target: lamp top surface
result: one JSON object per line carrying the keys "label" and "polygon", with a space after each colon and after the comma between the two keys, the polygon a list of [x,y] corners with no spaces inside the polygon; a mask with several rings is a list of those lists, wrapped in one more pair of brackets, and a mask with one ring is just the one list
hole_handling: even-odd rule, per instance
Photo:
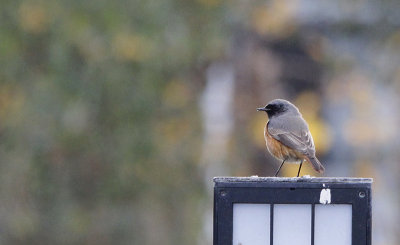
{"label": "lamp top surface", "polygon": [[312,187],[335,186],[344,188],[359,187],[370,187],[373,181],[373,178],[363,178],[341,177],[311,177],[307,176],[299,177],[264,177],[253,176],[249,177],[214,177],[215,186],[224,187],[254,187],[256,186],[260,187],[265,186],[265,187],[270,186],[276,187],[283,186],[297,186]]}
{"label": "lamp top surface", "polygon": [[328,183],[370,183],[374,182],[372,178],[364,178],[342,177],[312,177],[308,176],[298,177],[260,177],[256,176],[246,177],[225,177],[214,177],[214,183],[223,182],[295,182]]}

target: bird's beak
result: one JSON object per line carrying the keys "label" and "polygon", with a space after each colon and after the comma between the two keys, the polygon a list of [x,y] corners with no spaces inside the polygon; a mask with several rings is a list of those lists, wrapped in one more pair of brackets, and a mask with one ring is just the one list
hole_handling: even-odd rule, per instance
{"label": "bird's beak", "polygon": [[257,111],[268,111],[268,109],[264,107],[262,108],[257,108]]}

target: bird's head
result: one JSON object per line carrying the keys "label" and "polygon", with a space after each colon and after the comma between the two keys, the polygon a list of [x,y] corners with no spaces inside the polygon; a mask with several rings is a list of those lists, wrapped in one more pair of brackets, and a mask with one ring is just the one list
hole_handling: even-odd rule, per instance
{"label": "bird's head", "polygon": [[286,114],[299,115],[300,113],[296,106],[289,102],[289,101],[281,99],[276,99],[271,101],[266,105],[267,106],[261,108],[257,108],[257,111],[265,111],[268,115],[269,118],[273,118],[272,117],[281,115]]}

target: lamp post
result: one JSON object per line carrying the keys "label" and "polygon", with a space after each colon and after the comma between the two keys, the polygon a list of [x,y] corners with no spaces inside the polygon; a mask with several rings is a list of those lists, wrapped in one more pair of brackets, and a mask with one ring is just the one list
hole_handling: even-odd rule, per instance
{"label": "lamp post", "polygon": [[285,178],[257,177],[215,177],[214,182],[214,245],[334,245],[371,245],[371,189],[372,179],[366,178]]}

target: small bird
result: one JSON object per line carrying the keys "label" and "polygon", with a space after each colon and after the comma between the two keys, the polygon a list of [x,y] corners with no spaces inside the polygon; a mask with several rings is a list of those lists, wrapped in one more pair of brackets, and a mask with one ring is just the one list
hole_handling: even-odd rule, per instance
{"label": "small bird", "polygon": [[257,111],[265,111],[268,115],[269,120],[264,129],[264,137],[266,141],[266,145],[269,152],[276,158],[282,161],[280,166],[275,175],[276,178],[285,162],[300,163],[297,176],[298,178],[304,160],[310,162],[315,170],[320,173],[323,173],[325,169],[315,155],[315,148],[312,136],[309,130],[308,125],[302,116],[297,107],[288,101],[281,99],[276,99],[269,102],[265,107],[257,108]]}

